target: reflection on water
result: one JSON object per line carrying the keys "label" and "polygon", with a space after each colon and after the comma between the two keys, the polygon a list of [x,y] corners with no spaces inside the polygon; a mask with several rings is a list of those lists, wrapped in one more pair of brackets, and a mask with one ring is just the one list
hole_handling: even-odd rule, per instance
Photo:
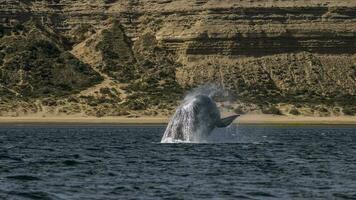
{"label": "reflection on water", "polygon": [[183,199],[241,198],[260,199],[356,199],[356,127],[323,127],[319,126],[299,127],[251,126],[230,127],[226,129],[216,129],[209,139],[210,144],[161,144],[160,140],[166,127],[28,127],[0,127],[0,199],[138,199],[154,199],[160,198]]}

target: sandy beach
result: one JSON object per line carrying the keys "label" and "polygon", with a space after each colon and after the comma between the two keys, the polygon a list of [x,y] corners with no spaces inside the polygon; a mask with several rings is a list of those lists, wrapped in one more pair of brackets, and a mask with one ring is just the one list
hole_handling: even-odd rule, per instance
{"label": "sandy beach", "polygon": [[[165,124],[169,122],[169,118],[164,116],[156,117],[138,117],[134,118],[120,117],[104,117],[100,118],[94,117],[70,116],[52,116],[48,117],[36,116],[23,116],[21,117],[0,117],[0,124],[102,124],[125,125],[130,125],[143,124],[148,125]],[[248,114],[242,116],[237,120],[233,123],[242,124],[252,124],[293,125],[356,125],[356,116],[315,117],[297,116],[282,116],[272,115],[252,114]]]}

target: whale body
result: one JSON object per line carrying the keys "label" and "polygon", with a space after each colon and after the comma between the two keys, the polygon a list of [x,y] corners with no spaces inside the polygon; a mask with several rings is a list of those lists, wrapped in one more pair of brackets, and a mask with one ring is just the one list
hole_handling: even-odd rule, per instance
{"label": "whale body", "polygon": [[225,127],[231,124],[239,115],[234,115],[221,119],[219,111],[216,104],[209,96],[205,95],[197,95],[186,98],[181,105],[177,108],[175,113],[169,123],[166,129],[161,141],[162,143],[173,142],[199,142],[203,140],[208,137],[214,128],[219,127]]}

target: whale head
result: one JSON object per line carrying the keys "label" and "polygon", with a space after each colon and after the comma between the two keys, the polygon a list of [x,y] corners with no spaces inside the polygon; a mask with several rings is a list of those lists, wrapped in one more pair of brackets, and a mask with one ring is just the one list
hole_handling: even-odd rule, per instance
{"label": "whale head", "polygon": [[221,128],[229,126],[236,118],[240,116],[241,115],[234,115],[223,118],[221,118],[219,109],[218,108],[216,104],[212,99],[211,97],[204,95],[199,95],[195,96],[192,102],[193,104],[195,115],[203,121],[208,122],[210,126]]}

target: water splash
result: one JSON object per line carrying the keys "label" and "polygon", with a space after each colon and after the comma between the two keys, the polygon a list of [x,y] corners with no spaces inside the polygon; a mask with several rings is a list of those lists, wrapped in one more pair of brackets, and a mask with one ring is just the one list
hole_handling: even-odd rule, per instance
{"label": "water splash", "polygon": [[191,99],[198,95],[205,95],[210,97],[211,98],[212,98],[219,95],[220,96],[228,96],[228,92],[223,89],[224,88],[220,86],[215,84],[209,83],[211,84],[207,84],[199,86],[193,89],[187,93],[184,99],[184,101]]}
{"label": "water splash", "polygon": [[[168,125],[161,142],[164,143],[188,142],[194,140],[191,133],[195,132],[194,126],[195,120],[193,103],[191,102],[185,105],[184,104],[177,109],[174,115]],[[179,134],[175,137],[174,134]]]}
{"label": "water splash", "polygon": [[241,138],[239,132],[239,128],[237,124],[232,124],[225,128],[217,128],[213,130],[211,134],[207,139],[207,143],[239,143]]}

